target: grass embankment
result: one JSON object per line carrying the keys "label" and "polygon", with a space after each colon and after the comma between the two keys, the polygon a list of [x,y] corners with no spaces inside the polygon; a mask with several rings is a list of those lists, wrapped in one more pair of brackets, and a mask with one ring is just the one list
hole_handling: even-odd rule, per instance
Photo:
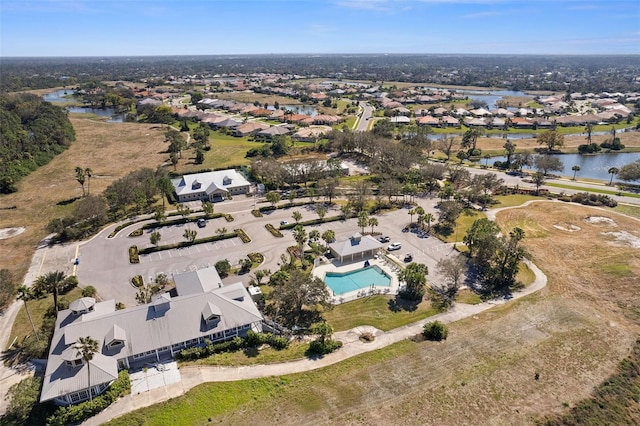
{"label": "grass embankment", "polygon": [[181,362],[181,366],[203,365],[220,366],[243,366],[261,364],[267,364],[285,362],[305,358],[305,354],[309,347],[308,343],[294,341],[290,343],[288,348],[281,350],[276,350],[269,347],[259,350],[255,348],[250,348],[243,351],[238,351],[225,353],[215,354],[203,359],[195,361]]}
{"label": "grass embankment", "polygon": [[586,192],[603,194],[608,195],[617,195],[629,197],[634,198],[640,198],[640,194],[619,191],[615,190],[601,189],[589,187],[583,187],[552,182],[548,182],[544,185],[565,189],[568,189]]}
{"label": "grass embankment", "polygon": [[[632,231],[637,229],[637,221],[613,213],[609,215],[599,209],[560,203],[535,203],[525,209],[514,209],[499,213],[497,220],[502,229],[509,229],[516,224],[535,224],[536,235],[527,233],[525,244],[537,265],[542,268],[549,278],[548,286],[540,292],[496,307],[483,313],[449,325],[449,338],[441,343],[404,341],[317,371],[281,377],[240,382],[203,384],[186,395],[115,420],[109,424],[197,424],[211,422],[261,425],[266,424],[334,423],[351,424],[423,424],[427,418],[429,424],[531,424],[546,413],[561,413],[589,396],[593,388],[615,371],[619,360],[628,355],[640,332],[640,301],[636,296],[640,288],[640,253],[625,246],[612,245],[612,237],[602,234],[610,229]],[[606,215],[615,219],[617,226],[584,222],[585,216]],[[627,265],[633,276],[605,270],[602,265]],[[559,222],[581,225],[580,231],[570,233],[554,227]]]}
{"label": "grass embankment", "polygon": [[[53,304],[53,295],[47,295],[46,297],[39,299],[27,301],[28,308],[36,330],[40,330],[42,325],[45,313]],[[25,338],[33,333],[23,302],[23,306],[18,313],[12,329],[8,344],[10,345],[17,338],[16,343],[22,342]],[[82,289],[77,287],[66,294],[59,296],[59,301],[63,298],[71,302],[81,297]]]}
{"label": "grass embankment", "polygon": [[365,325],[370,325],[384,331],[388,331],[395,328],[415,322],[438,313],[426,298],[423,302],[416,306],[400,306],[395,303],[393,297],[380,295],[369,296],[335,306],[332,310],[323,314],[324,318],[334,327],[335,331],[341,331],[348,330],[355,327]]}

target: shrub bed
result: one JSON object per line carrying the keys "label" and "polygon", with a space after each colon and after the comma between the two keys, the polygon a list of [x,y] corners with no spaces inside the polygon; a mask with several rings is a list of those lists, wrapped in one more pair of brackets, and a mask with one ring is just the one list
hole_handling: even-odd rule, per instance
{"label": "shrub bed", "polygon": [[227,222],[231,222],[235,220],[234,219],[232,215],[225,213],[223,215],[225,219]]}
{"label": "shrub bed", "polygon": [[428,340],[435,341],[439,341],[446,340],[448,335],[448,329],[446,325],[436,320],[437,321],[430,322],[424,325],[423,330],[423,336]]}
{"label": "shrub bed", "polygon": [[225,216],[224,214],[220,213],[215,213],[211,215],[205,214],[186,218],[182,217],[177,219],[169,220],[161,222],[154,222],[143,225],[141,229],[154,229],[163,227],[168,226],[177,225],[191,222],[201,218],[207,219],[211,219],[218,218]]}
{"label": "shrub bed", "polygon": [[271,224],[266,224],[265,227],[273,236],[278,237],[283,237],[283,234]]}
{"label": "shrub bed", "polygon": [[131,280],[132,285],[137,288],[139,288],[143,286],[144,284],[143,279],[141,275],[135,275]]}
{"label": "shrub bed", "polygon": [[234,229],[234,231],[237,235],[242,241],[243,243],[247,243],[251,242],[251,240],[247,234],[243,230],[239,228],[240,229]]}
{"label": "shrub bed", "polygon": [[256,209],[252,210],[251,212],[255,217],[260,218],[258,217],[263,217],[263,216],[260,210]]}
{"label": "shrub bed", "polygon": [[104,393],[93,398],[93,400],[66,407],[59,407],[51,416],[47,418],[46,426],[61,426],[80,423],[105,409],[119,398],[130,392],[131,385],[128,370],[122,370],[118,375],[118,377]]}
{"label": "shrub bed", "polygon": [[344,220],[344,215],[338,215],[340,216],[326,217],[321,219],[319,218],[301,222],[295,223],[290,223],[285,225],[281,225],[280,228],[281,230],[288,229],[293,229],[297,225],[307,226],[314,225],[331,222],[335,221]]}
{"label": "shrub bed", "polygon": [[219,343],[213,343],[208,341],[203,348],[199,346],[180,351],[177,356],[177,360],[186,361],[200,359],[215,354],[235,351],[247,348],[257,347],[263,344],[267,344],[274,349],[279,350],[285,349],[289,346],[289,341],[286,337],[276,336],[271,333],[259,333],[249,330],[245,338],[237,337],[227,341]]}
{"label": "shrub bed", "polygon": [[309,350],[310,354],[325,355],[331,353],[342,347],[342,342],[335,340],[329,339],[324,341],[324,343],[319,340],[315,340],[310,343]]}
{"label": "shrub bed", "polygon": [[303,206],[311,204],[315,204],[315,202],[293,202],[295,203],[281,204],[283,205],[274,206],[270,205],[268,206],[264,206],[259,208],[259,211],[262,212],[272,211],[278,209],[283,209],[293,207]]}
{"label": "shrub bed", "polygon": [[143,234],[143,230],[142,228],[138,228],[129,234],[129,237],[133,237],[142,236]]}
{"label": "shrub bed", "polygon": [[261,253],[251,252],[253,253],[248,253],[247,256],[254,264],[260,264],[264,261],[264,257]]}
{"label": "shrub bed", "polygon": [[198,244],[218,241],[231,238],[238,236],[236,232],[221,234],[194,240],[193,242],[184,241],[177,243],[167,245],[148,247],[143,249],[139,251],[139,254],[148,254],[161,251],[178,248],[181,248]]}
{"label": "shrub bed", "polygon": [[129,248],[129,257],[130,263],[135,264],[139,263],[139,252],[137,246],[134,245]]}

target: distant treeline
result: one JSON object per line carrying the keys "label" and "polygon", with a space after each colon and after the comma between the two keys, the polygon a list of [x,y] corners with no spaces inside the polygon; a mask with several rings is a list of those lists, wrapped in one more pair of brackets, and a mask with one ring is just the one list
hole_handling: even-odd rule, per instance
{"label": "distant treeline", "polygon": [[635,78],[640,71],[640,63],[637,55],[562,56],[558,55],[495,55],[421,54],[385,55],[381,54],[351,55],[238,55],[142,57],[38,58],[4,58],[0,64],[0,91],[12,91],[63,86],[72,87],[90,80],[148,82],[151,75],[160,80],[173,76],[193,75],[211,78],[212,73],[221,74],[273,73],[287,75],[298,75],[331,79],[354,79],[381,82],[400,82],[487,87],[501,87],[514,90],[547,90],[564,92],[569,86],[572,92],[637,91]]}
{"label": "distant treeline", "polygon": [[64,151],[75,139],[75,131],[65,111],[61,108],[44,101],[38,96],[28,94],[0,95],[0,193],[9,193],[17,191],[16,184],[19,179],[47,163],[58,154]]}

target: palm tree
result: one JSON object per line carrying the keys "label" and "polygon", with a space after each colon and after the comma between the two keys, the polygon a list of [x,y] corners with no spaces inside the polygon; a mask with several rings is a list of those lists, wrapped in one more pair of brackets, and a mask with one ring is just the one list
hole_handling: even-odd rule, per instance
{"label": "palm tree", "polygon": [[33,295],[31,289],[24,285],[18,288],[18,294],[17,299],[23,301],[27,315],[33,331],[35,335],[37,340],[40,341],[39,336],[36,330],[29,310],[27,305],[27,301],[32,299]]}
{"label": "palm tree", "polygon": [[416,214],[416,211],[413,209],[411,209],[407,212],[410,216],[410,222],[412,225],[413,221],[412,219],[414,214]]}
{"label": "palm tree", "polygon": [[575,164],[572,168],[572,170],[574,173],[573,179],[574,181],[576,180],[576,176],[577,172],[581,170],[580,166],[576,165]]}
{"label": "palm tree", "polygon": [[587,140],[589,145],[593,144],[592,143],[592,138],[593,124],[589,123],[587,123],[585,129],[585,130],[587,134]]}
{"label": "palm tree", "polygon": [[93,173],[91,168],[85,168],[84,173],[87,178],[87,195],[91,194],[90,193],[90,180],[92,176],[92,172]]}
{"label": "palm tree", "polygon": [[300,259],[302,260],[304,256],[303,247],[304,249],[304,244],[307,240],[307,234],[303,226],[298,224],[294,227],[293,231],[293,235],[296,242],[297,242],[300,254]]}
{"label": "palm tree", "polygon": [[612,185],[612,181],[615,175],[617,175],[619,171],[619,169],[615,167],[612,167],[608,169],[608,173],[611,174],[611,177],[609,185],[610,186]]}
{"label": "palm tree", "polygon": [[85,337],[80,337],[76,343],[75,348],[77,351],[77,356],[81,356],[87,365],[88,376],[89,398],[90,402],[92,399],[91,387],[90,374],[90,361],[92,360],[95,353],[98,352],[99,345],[98,341],[94,340],[89,336]]}
{"label": "palm tree", "polygon": [[431,213],[426,213],[424,216],[424,220],[427,224],[428,228],[428,232],[430,232],[430,225],[432,221],[434,221],[435,218],[433,214]]}
{"label": "palm tree", "polygon": [[292,213],[292,217],[296,223],[300,223],[298,222],[302,219],[302,215],[299,210],[298,212],[297,210]]}
{"label": "palm tree", "polygon": [[369,218],[368,223],[369,226],[371,226],[371,232],[373,235],[374,229],[374,227],[379,225],[377,218]]}
{"label": "palm tree", "polygon": [[59,287],[61,283],[65,280],[65,273],[60,271],[53,271],[55,272],[50,272],[45,275],[38,277],[35,282],[34,285],[37,289],[41,289],[47,292],[52,293],[53,297],[54,304],[54,308],[57,313],[58,309],[58,297]]}

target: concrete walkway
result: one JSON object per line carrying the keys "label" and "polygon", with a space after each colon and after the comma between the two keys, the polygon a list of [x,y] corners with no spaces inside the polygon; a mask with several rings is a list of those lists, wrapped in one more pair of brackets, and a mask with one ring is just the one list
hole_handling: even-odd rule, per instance
{"label": "concrete walkway", "polygon": [[[346,331],[335,333],[334,338],[343,342],[343,347],[334,353],[318,358],[307,358],[289,362],[275,364],[234,367],[192,366],[180,368],[181,381],[137,395],[130,394],[120,399],[105,410],[94,417],[85,421],[82,425],[98,425],[137,409],[156,404],[182,395],[197,385],[207,382],[215,382],[234,381],[284,375],[305,372],[329,366],[358,355],[385,347],[421,333],[425,324],[437,320],[444,323],[449,323],[473,316],[490,309],[496,305],[508,303],[507,299],[499,299],[472,305],[457,303],[448,311],[387,332],[383,332],[373,327],[363,326]],[[521,290],[513,293],[513,299],[518,299],[533,293],[545,287],[547,283],[547,277],[538,267],[526,259],[524,263],[535,273],[535,279],[532,284]],[[374,342],[364,343],[358,339],[363,332],[371,332],[375,337]]]}

